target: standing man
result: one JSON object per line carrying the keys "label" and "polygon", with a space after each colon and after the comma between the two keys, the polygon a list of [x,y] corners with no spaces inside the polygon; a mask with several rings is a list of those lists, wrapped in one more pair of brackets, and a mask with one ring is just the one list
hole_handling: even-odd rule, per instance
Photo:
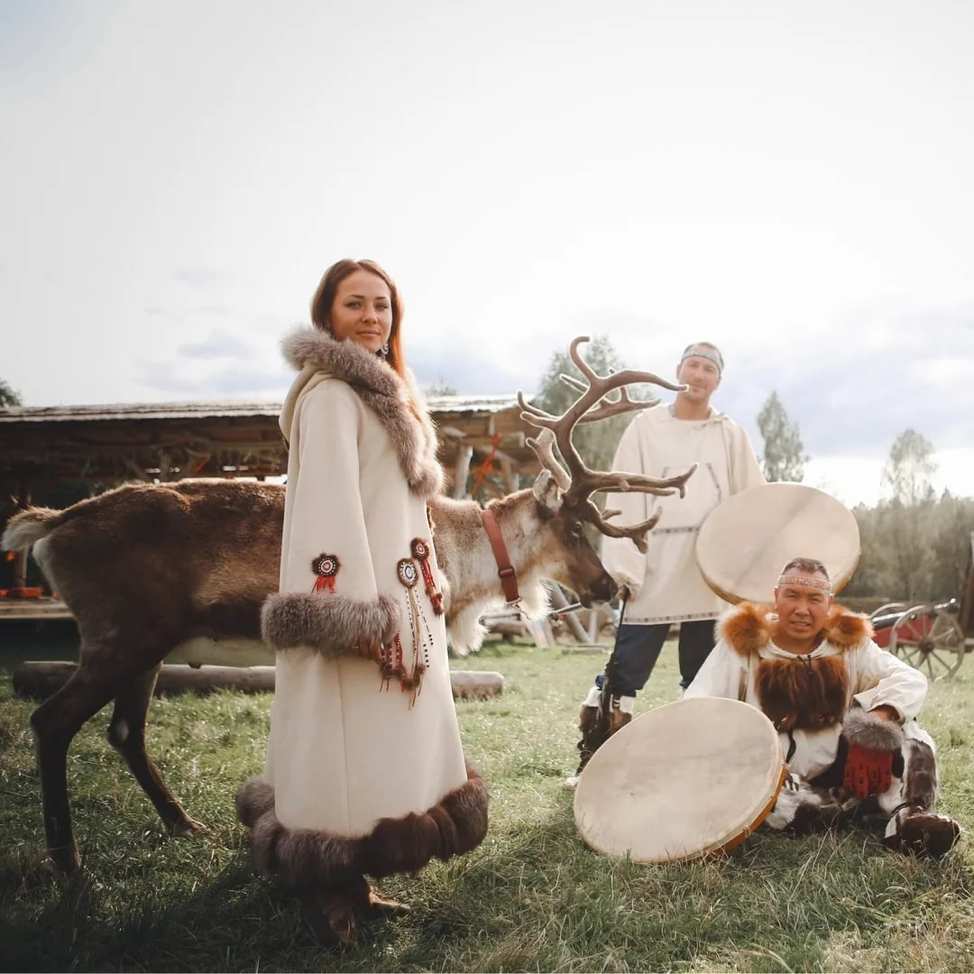
{"label": "standing man", "polygon": [[580,716],[581,758],[577,772],[565,782],[573,788],[582,769],[602,741],[631,720],[636,694],[648,680],[673,622],[680,622],[679,659],[682,687],[687,688],[714,645],[714,620],[729,606],[708,587],[696,565],[695,548],[696,536],[707,515],[727,497],[766,482],[746,433],[737,423],[711,406],[711,397],[720,385],[724,364],[719,348],[707,341],[687,345],[676,371],[677,380],[687,386],[670,405],[661,404],[637,414],[621,437],[612,468],[660,478],[678,475],[697,463],[697,470],[686,484],[686,497],[624,493],[607,496],[606,507],[621,511],[620,520],[631,523],[649,518],[658,507],[661,520],[648,537],[648,552],[643,555],[629,539],[603,539],[602,562],[628,595],[624,623],[618,629],[610,679],[607,723],[598,721],[604,675],[599,676],[583,703]]}

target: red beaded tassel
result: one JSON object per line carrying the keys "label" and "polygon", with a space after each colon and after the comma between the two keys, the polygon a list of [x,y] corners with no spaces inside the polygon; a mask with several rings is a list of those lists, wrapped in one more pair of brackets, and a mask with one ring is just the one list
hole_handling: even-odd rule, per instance
{"label": "red beaded tassel", "polygon": [[443,605],[443,596],[436,586],[429,561],[430,553],[430,547],[427,542],[417,538],[412,541],[411,546],[412,556],[419,561],[424,580],[427,595],[432,605],[435,615],[442,615],[444,610]]}
{"label": "red beaded tassel", "polygon": [[326,591],[335,594],[335,583],[340,566],[337,556],[328,554],[321,554],[312,560],[312,570],[317,577],[312,592],[314,593]]}

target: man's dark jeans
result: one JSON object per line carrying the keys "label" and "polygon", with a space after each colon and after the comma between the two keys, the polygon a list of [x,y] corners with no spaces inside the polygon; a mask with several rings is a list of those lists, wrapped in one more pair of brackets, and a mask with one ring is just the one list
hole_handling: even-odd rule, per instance
{"label": "man's dark jeans", "polygon": [[[622,696],[634,696],[645,686],[655,665],[670,629],[671,623],[650,625],[621,625],[617,631],[614,655],[614,674],[611,693]],[[691,682],[714,646],[714,620],[698,620],[680,623],[678,650],[681,677],[680,686],[685,689]],[[595,680],[599,687],[603,685],[604,673]]]}

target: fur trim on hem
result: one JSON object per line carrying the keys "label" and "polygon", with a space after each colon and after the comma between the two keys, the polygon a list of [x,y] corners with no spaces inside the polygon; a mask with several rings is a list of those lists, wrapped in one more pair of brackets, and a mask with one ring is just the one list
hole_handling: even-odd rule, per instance
{"label": "fur trim on hem", "polygon": [[277,593],[265,599],[261,614],[261,630],[264,641],[276,651],[299,647],[312,647],[324,655],[335,656],[350,652],[359,653],[362,646],[370,646],[393,639],[401,624],[401,615],[398,603],[388,595],[380,594],[375,602],[358,602],[336,594],[298,593]]}
{"label": "fur trim on hem", "polygon": [[358,838],[349,838],[310,829],[290,829],[281,825],[274,812],[274,789],[258,776],[247,779],[235,799],[238,819],[252,830],[251,841],[257,868],[264,875],[278,879],[291,888],[341,885],[365,874],[379,878],[396,873],[417,871],[435,857],[443,860],[473,850],[486,836],[488,797],[486,785],[475,769],[468,765],[466,782],[423,813],[412,813],[400,819],[380,819],[369,834]]}
{"label": "fur trim on hem", "polygon": [[849,742],[863,747],[885,751],[896,751],[902,746],[904,739],[903,729],[899,724],[871,714],[860,708],[853,708],[847,714],[843,722],[843,734]]}
{"label": "fur trim on hem", "polygon": [[[746,657],[757,653],[771,640],[771,607],[743,602],[722,613],[717,624],[718,638],[723,640],[741,656]],[[832,607],[826,622],[821,631],[824,640],[843,650],[853,649],[873,636],[873,628],[867,616],[852,612],[837,604]]]}
{"label": "fur trim on hem", "polygon": [[[287,361],[298,371],[309,365],[347,382],[363,402],[377,415],[393,442],[402,471],[414,493],[427,499],[441,492],[443,483],[443,471],[436,458],[438,444],[434,427],[416,392],[383,360],[350,341],[339,342],[320,329],[301,326],[289,333],[282,342],[282,350]],[[410,397],[419,404],[419,416],[410,407]]]}

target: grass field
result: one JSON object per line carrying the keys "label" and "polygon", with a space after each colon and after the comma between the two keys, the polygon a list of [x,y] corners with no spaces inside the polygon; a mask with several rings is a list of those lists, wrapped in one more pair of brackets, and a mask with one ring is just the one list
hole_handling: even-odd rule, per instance
{"label": "grass field", "polygon": [[[573,767],[577,704],[602,662],[602,656],[494,644],[457,667],[501,670],[507,679],[504,696],[488,703],[462,703],[458,709],[467,752],[487,777],[492,793],[490,833],[473,855],[381,884],[382,891],[412,903],[410,916],[364,927],[362,944],[344,951],[321,949],[304,933],[295,904],[251,872],[245,832],[234,820],[232,797],[240,781],[261,767],[271,699],[230,693],[156,700],[150,712],[150,750],[189,812],[212,829],[204,840],[173,840],[166,835],[155,813],[104,738],[108,713],[92,720],[73,745],[68,764],[74,822],[87,870],[85,882],[62,887],[44,868],[38,781],[27,719],[33,705],[12,696],[9,669],[0,671],[0,960],[3,970],[251,971],[780,970],[973,970],[974,966],[974,851],[967,841],[941,864],[909,860],[881,848],[874,827],[795,841],[761,831],[724,860],[650,868],[598,857],[584,846],[573,827],[571,795],[560,782]],[[941,747],[942,810],[974,828],[974,660],[968,660],[956,679],[932,687],[923,717]],[[677,697],[675,651],[671,642],[640,703],[640,711]]]}

